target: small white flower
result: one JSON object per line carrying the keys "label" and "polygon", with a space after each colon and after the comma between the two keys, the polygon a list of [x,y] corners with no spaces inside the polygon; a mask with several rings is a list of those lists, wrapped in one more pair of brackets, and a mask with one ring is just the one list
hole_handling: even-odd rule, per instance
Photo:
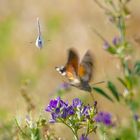
{"label": "small white flower", "polygon": [[129,93],[128,89],[125,89],[123,93],[124,97],[128,96],[129,94]]}

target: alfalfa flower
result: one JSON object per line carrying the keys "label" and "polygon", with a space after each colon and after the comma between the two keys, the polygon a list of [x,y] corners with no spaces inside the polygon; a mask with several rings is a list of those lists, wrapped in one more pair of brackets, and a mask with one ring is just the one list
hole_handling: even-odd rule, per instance
{"label": "alfalfa flower", "polygon": [[106,112],[99,112],[95,118],[95,120],[97,123],[101,123],[107,126],[112,126],[113,124],[112,119],[112,115],[110,113]]}
{"label": "alfalfa flower", "polygon": [[79,129],[83,128],[87,128],[87,134],[81,136],[81,140],[87,140],[87,138],[88,134],[95,131],[96,129],[96,124],[94,120],[95,114],[96,116],[97,108],[96,110],[97,102],[92,106],[88,105],[84,105],[84,103],[78,98],[73,99],[72,103],[70,105],[69,103],[64,101],[59,97],[58,98],[51,100],[49,104],[46,108],[45,110],[51,114],[51,117],[50,122],[53,123],[58,123],[56,122],[62,123],[69,127],[72,131],[74,134],[76,138],[76,140],[78,140],[78,135],[77,133]]}
{"label": "alfalfa flower", "polygon": [[105,42],[104,43],[103,47],[106,51],[107,50],[111,47],[109,43],[107,41]]}
{"label": "alfalfa flower", "polygon": [[84,134],[82,134],[80,138],[80,140],[89,140],[87,136]]}
{"label": "alfalfa flower", "polygon": [[133,116],[135,121],[140,121],[140,118],[138,114],[134,114],[134,116]]}
{"label": "alfalfa flower", "polygon": [[122,40],[118,37],[114,37],[112,41],[113,45],[118,47],[120,45],[121,41]]}
{"label": "alfalfa flower", "polygon": [[53,112],[59,105],[60,101],[60,97],[57,98],[53,100],[51,100],[49,104],[45,110],[48,112]]}
{"label": "alfalfa flower", "polygon": [[74,100],[73,98],[73,107],[77,108],[75,107],[81,107],[82,106],[82,102],[79,98],[75,98]]}
{"label": "alfalfa flower", "polygon": [[71,86],[70,85],[68,82],[64,82],[60,85],[59,89],[60,87],[60,91],[61,89],[65,90],[69,90]]}
{"label": "alfalfa flower", "polygon": [[116,48],[114,47],[112,47],[114,46],[108,43],[110,42],[105,41],[103,47],[103,49],[107,51],[112,54],[116,54]]}

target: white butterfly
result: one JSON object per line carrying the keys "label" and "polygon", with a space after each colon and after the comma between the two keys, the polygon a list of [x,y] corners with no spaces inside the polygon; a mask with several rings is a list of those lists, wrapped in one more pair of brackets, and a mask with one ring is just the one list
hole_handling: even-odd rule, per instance
{"label": "white butterfly", "polygon": [[43,46],[43,41],[41,32],[40,25],[39,18],[37,18],[37,24],[38,34],[35,45],[36,45],[37,48],[41,49]]}

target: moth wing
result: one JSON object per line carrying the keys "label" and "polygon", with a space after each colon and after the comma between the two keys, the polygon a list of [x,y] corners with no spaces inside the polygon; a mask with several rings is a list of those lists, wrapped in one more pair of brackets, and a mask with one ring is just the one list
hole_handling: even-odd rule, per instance
{"label": "moth wing", "polygon": [[82,81],[87,82],[89,82],[90,81],[92,77],[93,65],[93,59],[91,53],[88,51],[87,51],[84,56],[80,64],[78,71],[78,75]]}
{"label": "moth wing", "polygon": [[68,55],[68,59],[65,67],[66,69],[67,77],[70,79],[75,78],[78,74],[78,70],[79,58],[75,50],[71,48],[72,49],[69,49]]}

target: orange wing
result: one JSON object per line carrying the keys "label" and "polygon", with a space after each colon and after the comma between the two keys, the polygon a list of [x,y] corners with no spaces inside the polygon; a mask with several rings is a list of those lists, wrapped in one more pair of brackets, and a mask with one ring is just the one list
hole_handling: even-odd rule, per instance
{"label": "orange wing", "polygon": [[69,51],[68,58],[68,60],[65,67],[66,67],[67,78],[68,77],[70,79],[72,79],[78,75],[78,69],[79,59],[77,54],[76,51],[71,48]]}
{"label": "orange wing", "polygon": [[89,82],[90,81],[92,77],[93,65],[93,59],[89,51],[87,51],[82,60],[79,67],[78,71],[78,75],[82,81]]}

